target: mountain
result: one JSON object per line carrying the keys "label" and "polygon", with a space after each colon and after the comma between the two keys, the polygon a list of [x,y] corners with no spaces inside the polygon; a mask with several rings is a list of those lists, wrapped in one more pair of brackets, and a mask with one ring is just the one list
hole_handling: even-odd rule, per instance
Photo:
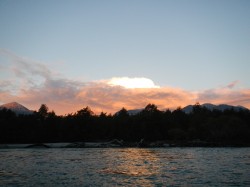
{"label": "mountain", "polygon": [[128,110],[128,114],[131,116],[136,115],[142,111],[144,109],[135,109],[133,110]]}
{"label": "mountain", "polygon": [[[199,106],[203,107],[207,108],[207,109],[212,111],[215,110],[223,111],[233,109],[235,111],[245,110],[249,110],[249,109],[242,106],[236,106],[228,105],[224,104],[216,105],[210,103],[206,103]],[[192,112],[195,105],[188,105],[181,110],[188,114]],[[143,109],[132,109],[134,110],[129,110],[127,111],[130,116],[136,115],[140,113]]]}
{"label": "mountain", "polygon": [[[247,110],[248,110],[248,109],[242,106],[235,106],[223,104],[217,105],[212,104],[208,103],[206,103],[199,106],[204,107],[212,111],[213,110],[217,110],[222,111],[229,110],[233,109],[234,111]],[[185,107],[181,110],[184,111],[186,113],[191,113],[193,111],[193,107],[196,105],[189,105]]]}
{"label": "mountain", "polygon": [[4,104],[0,106],[0,110],[5,108],[10,110],[14,112],[18,115],[22,114],[23,115],[29,115],[33,113],[33,111],[32,111],[20,104],[16,102],[12,102],[10,103]]}

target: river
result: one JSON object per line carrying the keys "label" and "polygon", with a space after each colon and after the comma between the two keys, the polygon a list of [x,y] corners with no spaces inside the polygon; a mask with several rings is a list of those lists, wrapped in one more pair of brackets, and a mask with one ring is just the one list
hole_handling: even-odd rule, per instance
{"label": "river", "polygon": [[73,148],[26,149],[0,149],[0,186],[98,186],[250,186],[250,148],[149,148],[145,149],[141,148]]}

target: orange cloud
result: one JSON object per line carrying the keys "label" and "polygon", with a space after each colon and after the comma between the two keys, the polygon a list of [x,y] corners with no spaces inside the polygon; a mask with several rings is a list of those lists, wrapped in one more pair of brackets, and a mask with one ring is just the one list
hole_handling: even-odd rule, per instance
{"label": "orange cloud", "polygon": [[[90,82],[78,81],[57,77],[46,66],[42,65],[38,62],[34,62],[30,60],[24,59],[5,51],[4,52],[0,50],[0,54],[7,54],[10,63],[6,63],[5,67],[10,64],[12,68],[0,67],[5,71],[11,71],[8,73],[12,76],[8,79],[0,81],[0,103],[4,103],[16,101],[34,110],[38,110],[42,103],[47,104],[50,109],[61,115],[75,112],[84,107],[89,106],[94,112],[98,113],[102,111],[110,113],[114,113],[124,107],[128,109],[136,109],[143,108],[149,103],[154,103],[161,109],[174,109],[180,106],[183,107],[189,104],[193,104],[197,102],[206,103],[240,105],[250,108],[250,89],[242,89],[240,90],[232,89],[238,82],[233,82],[224,87],[196,92],[188,91],[182,89],[170,87],[137,88],[127,88],[117,85],[110,85],[108,81],[100,81]],[[136,79],[137,81],[142,79]]]}
{"label": "orange cloud", "polygon": [[219,88],[221,89],[216,89],[206,90],[199,93],[197,99],[201,102],[203,103],[206,102],[217,104],[222,104],[239,105],[246,106],[244,107],[250,108],[250,89],[231,90],[231,88]]}
{"label": "orange cloud", "polygon": [[118,86],[110,86],[106,84],[92,84],[89,86],[85,87],[80,91],[78,95],[78,99],[90,105],[91,106],[95,106],[96,110],[101,111],[115,112],[124,107],[128,109],[143,108],[149,103],[153,103],[157,105],[160,109],[172,108],[178,106],[183,106],[191,102],[194,96],[192,94],[179,89],[167,88],[146,88],[128,89]]}
{"label": "orange cloud", "polygon": [[198,93],[191,92],[175,88],[171,88],[163,87],[165,88],[135,89],[128,89],[118,86],[112,86],[102,83],[89,83],[79,88],[76,87],[68,82],[64,83],[58,80],[59,83],[53,83],[54,86],[48,86],[51,84],[44,84],[44,86],[36,90],[21,90],[18,95],[13,95],[6,93],[2,93],[1,98],[7,97],[9,101],[17,101],[27,106],[37,110],[42,102],[49,106],[49,108],[55,110],[57,114],[65,114],[75,112],[84,107],[89,106],[96,113],[103,111],[113,113],[124,107],[128,109],[133,109],[144,108],[149,103],[154,103],[161,109],[165,109],[167,108],[174,109],[181,105],[183,107],[189,104],[193,104],[198,101],[201,103],[208,103],[220,104],[222,103],[236,105],[242,105],[250,108],[250,90],[231,91],[228,89],[221,89],[209,90]]}

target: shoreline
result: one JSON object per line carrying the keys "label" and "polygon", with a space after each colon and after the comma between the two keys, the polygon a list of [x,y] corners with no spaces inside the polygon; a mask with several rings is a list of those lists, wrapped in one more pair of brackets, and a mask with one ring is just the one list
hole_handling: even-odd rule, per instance
{"label": "shoreline", "polygon": [[146,142],[142,139],[141,141],[137,142],[125,142],[121,140],[115,140],[117,139],[110,141],[88,142],[67,142],[45,143],[8,143],[0,144],[0,149],[15,149],[22,148],[26,149],[33,148],[45,148],[43,149],[52,148],[160,148],[181,147],[201,147],[213,148],[240,147],[250,147],[250,143],[234,142],[208,142],[196,140],[197,141],[156,141]]}

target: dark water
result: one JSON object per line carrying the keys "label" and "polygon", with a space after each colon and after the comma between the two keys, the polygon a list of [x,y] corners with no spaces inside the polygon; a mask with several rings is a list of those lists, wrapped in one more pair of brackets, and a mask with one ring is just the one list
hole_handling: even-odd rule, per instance
{"label": "dark water", "polygon": [[58,149],[0,149],[0,186],[250,186],[250,148],[154,148],[150,149],[132,148],[125,148],[75,149]]}

